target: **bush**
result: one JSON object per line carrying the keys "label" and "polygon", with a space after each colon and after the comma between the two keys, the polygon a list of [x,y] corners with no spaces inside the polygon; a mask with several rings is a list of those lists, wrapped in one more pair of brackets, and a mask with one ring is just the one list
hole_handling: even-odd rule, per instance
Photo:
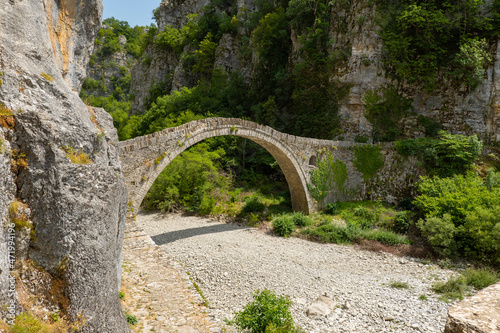
{"label": "bush", "polygon": [[405,234],[407,233],[409,228],[411,224],[411,212],[407,211],[400,211],[402,212],[397,212],[394,219],[394,223],[393,230],[398,233]]}
{"label": "bush", "polygon": [[366,145],[362,146],[355,147],[355,158],[353,163],[356,168],[362,175],[365,181],[374,177],[379,170],[384,166],[384,160],[383,156],[381,152],[380,146],[374,145]]}
{"label": "bush", "polygon": [[311,218],[307,215],[303,213],[299,212],[296,212],[291,215],[291,216],[293,223],[297,226],[302,227],[306,226],[311,223]]}
{"label": "bush", "polygon": [[292,332],[296,329],[289,309],[291,304],[290,298],[283,296],[276,296],[274,292],[266,289],[262,291],[258,290],[253,294],[254,301],[246,305],[242,311],[236,312],[235,317],[232,321],[227,321],[228,324],[236,326],[243,330],[251,333],[274,332],[285,332],[285,328],[290,330],[286,332]]}
{"label": "bush", "polygon": [[403,140],[395,142],[395,148],[397,152],[403,156],[417,156],[423,161],[428,174],[433,175],[438,175],[442,177],[450,177],[456,174],[464,174],[471,169],[473,164],[481,152],[483,144],[475,135],[469,137],[462,135],[456,135],[443,131],[439,131],[437,139],[424,138]]}
{"label": "bush", "polygon": [[355,216],[359,218],[358,222],[360,227],[363,228],[370,228],[374,226],[379,222],[380,218],[380,213],[376,211],[368,209],[369,208],[362,206],[360,206],[353,209],[354,216]]}
{"label": "bush", "polygon": [[430,170],[432,174],[436,174],[442,177],[449,177],[458,174],[465,174],[470,168],[481,152],[483,144],[475,135],[469,137],[461,135],[454,135],[444,131],[439,131],[439,140],[435,141],[426,157],[426,161],[427,169]]}
{"label": "bush", "polygon": [[340,208],[338,204],[339,203],[328,203],[325,208],[325,213],[328,214],[332,215],[336,215],[340,213]]}
{"label": "bush", "polygon": [[276,218],[272,221],[274,233],[279,236],[286,237],[287,237],[292,233],[295,228],[295,224],[293,219],[292,216],[288,215],[283,215]]}
{"label": "bush", "polygon": [[256,197],[252,197],[248,199],[247,199],[243,208],[242,207],[242,212],[246,213],[261,212],[266,208],[265,204],[264,204]]}
{"label": "bush", "polygon": [[417,224],[425,237],[437,253],[447,256],[454,255],[462,255],[468,258],[484,261],[493,264],[500,264],[500,188],[488,188],[482,180],[475,174],[470,172],[464,176],[459,175],[449,178],[432,177],[434,178],[423,177],[418,186],[419,193],[414,202],[424,216]]}

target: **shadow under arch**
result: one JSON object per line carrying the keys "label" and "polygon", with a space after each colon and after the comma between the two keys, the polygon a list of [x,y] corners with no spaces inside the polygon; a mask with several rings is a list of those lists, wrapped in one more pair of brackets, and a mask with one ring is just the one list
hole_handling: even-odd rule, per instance
{"label": "shadow under arch", "polygon": [[277,131],[267,126],[260,125],[250,121],[232,118],[208,118],[197,120],[180,126],[163,130],[159,132],[125,141],[119,143],[122,160],[123,172],[129,192],[129,202],[137,210],[155,180],[167,165],[181,153],[193,145],[205,139],[218,136],[231,135],[238,136],[252,140],[267,150],[277,161],[285,177],[290,190],[293,211],[300,211],[308,214],[314,211],[311,198],[307,189],[307,175],[302,163],[302,159],[293,149],[290,144],[300,138]]}

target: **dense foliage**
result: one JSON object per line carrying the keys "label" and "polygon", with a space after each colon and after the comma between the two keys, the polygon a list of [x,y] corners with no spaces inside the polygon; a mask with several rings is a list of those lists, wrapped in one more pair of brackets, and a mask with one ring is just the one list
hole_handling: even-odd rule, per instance
{"label": "dense foliage", "polygon": [[384,42],[384,47],[386,54],[384,61],[388,69],[387,74],[400,81],[423,86],[424,90],[431,91],[436,89],[442,84],[448,82],[456,85],[465,84],[472,89],[476,87],[483,78],[487,64],[491,59],[489,52],[489,44],[492,40],[491,36],[500,32],[498,24],[498,11],[500,2],[495,0],[491,7],[483,0],[414,0],[386,1],[378,0],[379,12],[381,29],[380,34]]}
{"label": "dense foliage", "polygon": [[[85,102],[89,105],[103,108],[111,114],[121,140],[131,138],[131,129],[137,121],[137,117],[129,118],[131,100],[135,97],[130,94],[131,68],[143,54],[152,37],[156,32],[156,27],[152,25],[146,28],[140,26],[130,27],[128,23],[114,18],[108,18],[103,21],[103,26],[100,30],[95,41],[95,51],[90,60],[90,65],[94,73],[93,78],[89,77],[85,78],[80,95]],[[117,54],[126,60],[126,64],[117,64],[116,59]],[[126,43],[122,46],[120,42],[120,36],[126,37]]]}
{"label": "dense foliage", "polygon": [[462,174],[471,169],[473,164],[476,160],[481,152],[483,144],[475,135],[470,136],[458,135],[454,135],[444,131],[440,131],[437,138],[432,138],[410,139],[395,142],[395,148],[402,156],[417,156],[422,160],[429,175],[438,175],[444,177],[448,177],[457,174]]}
{"label": "dense foliage", "polygon": [[340,195],[344,195],[348,192],[345,187],[345,183],[347,179],[347,165],[342,161],[337,159],[333,160],[333,156],[330,152],[326,152],[320,159],[316,168],[315,168],[310,172],[311,182],[307,184],[310,193],[312,197],[318,204],[319,208],[323,207],[325,199],[330,192],[334,191]]}
{"label": "dense foliage", "polygon": [[454,256],[459,255],[474,259],[485,261],[494,264],[500,264],[500,186],[496,184],[487,184],[472,171],[464,175],[456,175],[452,177],[444,178],[437,177],[431,178],[424,177],[418,187],[420,193],[415,199],[414,204],[423,212],[423,218],[417,223],[424,236],[438,253],[448,256]]}

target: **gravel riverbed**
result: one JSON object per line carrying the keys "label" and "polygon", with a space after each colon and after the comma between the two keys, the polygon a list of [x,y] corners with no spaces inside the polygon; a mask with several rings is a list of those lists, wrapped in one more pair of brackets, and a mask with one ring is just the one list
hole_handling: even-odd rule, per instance
{"label": "gravel riverbed", "polygon": [[[209,301],[210,311],[227,333],[235,330],[224,325],[223,318],[230,318],[246,304],[252,300],[252,293],[258,289],[270,289],[281,295],[288,295],[292,301],[292,314],[295,322],[308,332],[443,332],[449,304],[439,300],[430,288],[434,282],[445,279],[453,272],[433,264],[425,264],[416,259],[360,250],[356,247],[332,244],[320,244],[295,238],[281,238],[259,229],[218,222],[205,218],[175,214],[151,214],[139,213],[136,220],[158,245],[184,266]],[[325,316],[307,316],[307,308],[321,296],[325,296],[334,301],[331,313]],[[406,282],[409,288],[392,288],[390,282]]]}

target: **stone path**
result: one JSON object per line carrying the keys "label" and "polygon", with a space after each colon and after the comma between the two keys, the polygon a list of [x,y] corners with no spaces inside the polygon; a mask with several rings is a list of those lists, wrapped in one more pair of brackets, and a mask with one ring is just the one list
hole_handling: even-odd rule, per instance
{"label": "stone path", "polygon": [[122,291],[125,295],[122,305],[126,313],[135,316],[138,322],[131,328],[133,332],[169,332],[192,333],[219,332],[220,330],[215,323],[214,318],[207,314],[207,309],[202,305],[203,301],[195,289],[189,277],[181,265],[173,260],[164,250],[160,249],[142,229],[136,223],[132,218],[128,218],[125,232],[122,256]]}

